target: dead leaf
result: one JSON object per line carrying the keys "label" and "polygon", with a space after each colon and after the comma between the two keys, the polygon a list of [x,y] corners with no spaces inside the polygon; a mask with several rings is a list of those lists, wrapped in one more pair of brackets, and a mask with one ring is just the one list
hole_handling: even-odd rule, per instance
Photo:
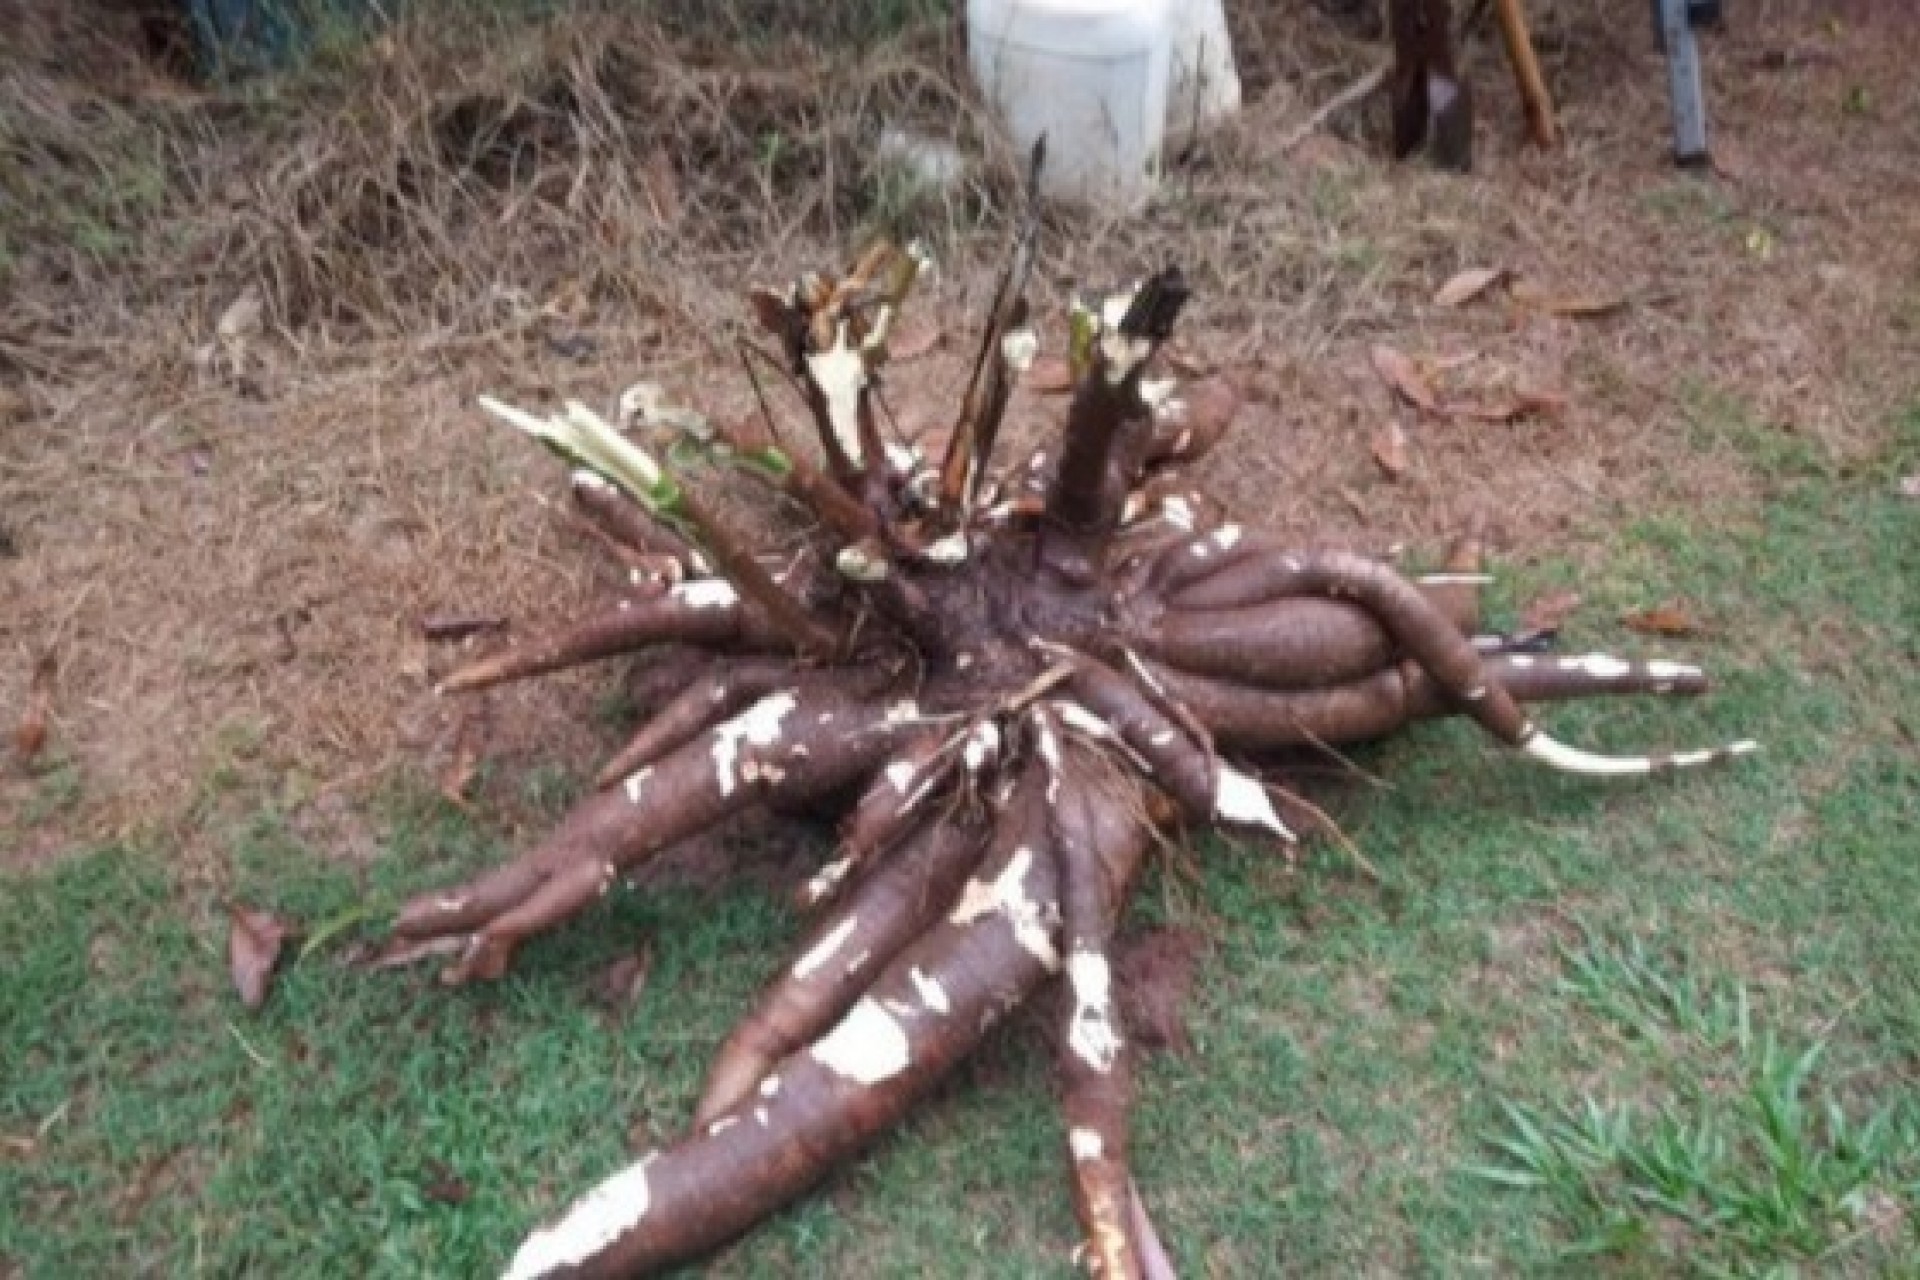
{"label": "dead leaf", "polygon": [[426,1169],[429,1179],[422,1188],[422,1197],[428,1201],[445,1205],[455,1206],[465,1203],[470,1195],[470,1188],[452,1169],[438,1161],[429,1161]]}
{"label": "dead leaf", "polygon": [[222,313],[216,324],[216,337],[230,348],[243,344],[261,329],[264,310],[263,297],[257,284],[248,284]]}
{"label": "dead leaf", "polygon": [[1371,350],[1370,358],[1374,370],[1398,395],[1426,412],[1439,415],[1442,411],[1431,387],[1413,360],[1404,353],[1385,345],[1375,345]]}
{"label": "dead leaf", "polygon": [[0,1137],[0,1153],[12,1158],[24,1160],[33,1157],[38,1149],[38,1140],[31,1137],[7,1135]]}
{"label": "dead leaf", "polygon": [[504,615],[486,614],[436,614],[424,618],[421,623],[421,632],[424,639],[433,642],[450,642],[463,640],[477,634],[505,629],[509,621]]}
{"label": "dead leaf", "polygon": [[30,760],[44,748],[48,735],[58,667],[53,653],[49,651],[38,660],[29,684],[27,708],[15,732],[15,747],[22,760]]}
{"label": "dead leaf", "polygon": [[1564,413],[1567,407],[1566,398],[1558,393],[1532,389],[1520,389],[1504,400],[1476,403],[1447,404],[1446,411],[1449,416],[1496,423],[1508,423],[1531,417],[1554,418]]}
{"label": "dead leaf", "polygon": [[1116,985],[1124,1025],[1132,1037],[1148,1048],[1171,1049],[1184,1055],[1192,1050],[1185,1015],[1199,961],[1207,947],[1205,936],[1190,928],[1169,927],[1154,930],[1124,945],[1116,961]]}
{"label": "dead leaf", "polygon": [[1704,629],[1679,601],[1670,601],[1648,609],[1627,613],[1621,617],[1621,622],[1630,629],[1643,634],[1677,638],[1694,637],[1702,634]]}
{"label": "dead leaf", "polygon": [[922,318],[917,324],[897,326],[888,342],[888,358],[890,362],[899,363],[920,359],[937,349],[944,342],[945,333],[941,326],[929,319]]}
{"label": "dead leaf", "polygon": [[280,956],[283,944],[290,931],[286,923],[271,913],[235,905],[230,907],[229,959],[232,981],[245,1007],[253,1011],[261,1008],[266,998],[272,974]]}
{"label": "dead leaf", "polygon": [[1042,356],[1035,359],[1023,378],[1023,382],[1028,390],[1045,395],[1069,393],[1073,388],[1073,374],[1068,361],[1061,357]]}
{"label": "dead leaf", "polygon": [[649,979],[652,962],[651,948],[644,945],[637,950],[617,958],[598,975],[594,984],[594,999],[610,1013],[622,1014],[636,1004]]}
{"label": "dead leaf", "polygon": [[1581,604],[1582,598],[1578,593],[1570,590],[1559,590],[1540,596],[1526,606],[1521,615],[1521,629],[1523,633],[1536,634],[1558,631]]}
{"label": "dead leaf", "polygon": [[1398,481],[1406,472],[1409,464],[1408,450],[1409,442],[1407,434],[1397,422],[1390,422],[1376,433],[1371,443],[1372,457],[1383,473],[1390,480]]}
{"label": "dead leaf", "polygon": [[1514,285],[1511,294],[1516,303],[1528,309],[1563,317],[1584,319],[1605,317],[1622,310],[1628,305],[1629,298],[1624,295],[1608,295],[1560,293],[1522,282]]}
{"label": "dead leaf", "polygon": [[1508,275],[1507,269],[1480,267],[1461,271],[1446,281],[1434,297],[1434,304],[1441,307],[1453,308],[1462,306],[1506,279]]}

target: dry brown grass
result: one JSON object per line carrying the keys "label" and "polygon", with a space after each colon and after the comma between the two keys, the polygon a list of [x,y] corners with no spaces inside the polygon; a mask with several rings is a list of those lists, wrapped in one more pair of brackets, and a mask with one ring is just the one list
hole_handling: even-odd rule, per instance
{"label": "dry brown grass", "polygon": [[[109,831],[198,822],[212,772],[238,768],[262,794],[303,809],[451,751],[458,714],[431,698],[417,618],[436,607],[484,607],[536,618],[590,593],[596,561],[553,515],[547,463],[474,418],[473,395],[606,397],[643,374],[730,411],[746,403],[726,347],[742,284],[780,276],[885,222],[930,226],[949,248],[930,306],[956,326],[980,294],[1008,159],[957,82],[952,32],[934,30],[857,55],[787,44],[741,55],[598,15],[537,27],[413,23],[278,84],[209,96],[166,82],[97,23],[40,22],[0,70],[0,153],[8,160],[8,303],[0,330],[0,714],[21,706],[36,657],[51,648],[61,660],[51,748],[38,767],[0,766],[0,827],[30,857]],[[1257,401],[1207,480],[1246,516],[1302,534],[1431,544],[1475,516],[1489,517],[1503,551],[1574,553],[1624,512],[1751,498],[1766,482],[1736,434],[1684,430],[1688,404],[1722,394],[1841,465],[1873,449],[1892,407],[1915,394],[1911,357],[1920,311],[1920,96],[1893,35],[1916,36],[1900,9],[1781,0],[1735,7],[1736,30],[1708,46],[1718,177],[1680,177],[1668,167],[1664,73],[1642,28],[1596,0],[1541,6],[1540,43],[1571,143],[1553,157],[1524,151],[1517,102],[1488,43],[1471,56],[1482,104],[1480,170],[1465,180],[1387,164],[1367,142],[1322,135],[1286,156],[1271,141],[1380,57],[1300,6],[1263,5],[1239,33],[1250,107],[1134,222],[1057,227],[1042,266],[1048,289],[1178,259],[1199,286],[1185,349],[1196,362],[1240,370]],[[486,754],[506,774],[534,758],[584,759],[605,680],[589,674],[496,695]],[[1451,394],[1550,386],[1568,399],[1564,416],[1502,425],[1420,419],[1394,406],[1366,359],[1376,342],[1434,362]],[[952,202],[901,203],[870,158],[882,122],[919,126],[987,158]],[[1502,265],[1546,293],[1625,299],[1602,319],[1554,318],[1497,293],[1455,312],[1431,305],[1438,284],[1468,265]],[[960,361],[954,343],[897,373],[895,401],[908,423],[942,422]],[[1412,469],[1389,483],[1368,456],[1368,440],[1395,413],[1410,433]],[[261,302],[259,329],[223,343],[218,320],[250,289]],[[65,762],[79,792],[50,805],[47,761]],[[1059,406],[1022,396],[1017,425],[1036,432]]]}

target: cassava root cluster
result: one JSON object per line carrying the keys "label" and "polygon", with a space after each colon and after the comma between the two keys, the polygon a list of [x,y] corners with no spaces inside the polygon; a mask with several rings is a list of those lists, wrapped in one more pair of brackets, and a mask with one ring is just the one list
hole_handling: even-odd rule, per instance
{"label": "cassava root cluster", "polygon": [[399,913],[386,959],[449,956],[448,982],[498,977],[522,942],[587,908],[642,860],[751,807],[842,806],[839,843],[797,897],[815,922],[790,963],[720,1050],[685,1138],[614,1174],[520,1248],[510,1276],[633,1276],[712,1250],[806,1190],[901,1116],[1003,1016],[1059,977],[1065,1149],[1089,1267],[1104,1278],[1171,1275],[1127,1164],[1130,1050],[1112,995],[1111,940],[1151,839],[1215,826],[1292,840],[1266,785],[1242,764],[1268,750],[1375,739],[1424,716],[1467,715],[1497,739],[1553,767],[1591,774],[1648,773],[1750,749],[1597,757],[1551,739],[1522,708],[1533,701],[1628,693],[1697,694],[1705,680],[1688,665],[1533,653],[1477,632],[1478,549],[1462,543],[1442,573],[1415,580],[1355,553],[1295,550],[1226,520],[1179,482],[1179,471],[1220,441],[1240,401],[1225,381],[1178,389],[1150,371],[1188,296],[1176,269],[1074,307],[1068,355],[1076,379],[1058,445],[995,467],[995,442],[1011,394],[1036,348],[1025,301],[1036,227],[1028,220],[1003,271],[952,426],[937,449],[889,436],[875,407],[890,327],[920,268],[915,254],[881,245],[841,275],[815,274],[752,298],[775,362],[805,403],[819,451],[810,457],[778,446],[770,425],[706,434],[704,448],[762,477],[804,518],[780,558],[757,556],[674,471],[578,403],[546,419],[489,401],[485,407],[571,459],[574,498],[631,569],[629,590],[597,613],[473,663],[444,682],[459,691],[657,647],[673,687],[583,800],[538,847],[464,885],[417,898]]}

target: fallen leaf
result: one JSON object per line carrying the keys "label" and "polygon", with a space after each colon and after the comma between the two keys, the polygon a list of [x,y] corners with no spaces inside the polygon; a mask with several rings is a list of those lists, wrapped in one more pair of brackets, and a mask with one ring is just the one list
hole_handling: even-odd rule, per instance
{"label": "fallen leaf", "polygon": [[31,1137],[7,1135],[0,1137],[0,1152],[12,1158],[27,1159],[35,1155],[38,1149],[38,1141]]}
{"label": "fallen leaf", "polygon": [[1671,601],[1648,609],[1628,613],[1622,616],[1621,622],[1631,630],[1644,634],[1677,638],[1691,637],[1701,635],[1704,630],[1679,601]]}
{"label": "fallen leaf", "polygon": [[1371,451],[1373,459],[1388,479],[1397,481],[1406,473],[1409,464],[1408,451],[1409,443],[1406,431],[1396,422],[1390,422],[1375,435],[1371,443]]}
{"label": "fallen leaf", "polygon": [[889,362],[900,363],[920,359],[934,351],[944,342],[945,333],[941,326],[929,319],[923,318],[916,324],[897,327],[889,338],[887,346]]}
{"label": "fallen leaf", "polygon": [[505,616],[492,614],[439,614],[425,617],[421,623],[421,633],[426,640],[434,642],[449,642],[462,640],[481,633],[505,629],[509,622]]}
{"label": "fallen leaf", "polygon": [[47,652],[36,663],[29,685],[27,709],[15,731],[15,747],[21,759],[31,759],[43,749],[47,740],[57,673],[57,663],[53,653]]}
{"label": "fallen leaf", "polygon": [[594,339],[583,334],[571,333],[567,334],[548,334],[545,338],[546,347],[554,354],[566,359],[581,360],[589,358],[595,354],[598,348]]}
{"label": "fallen leaf", "polygon": [[1042,356],[1035,359],[1023,378],[1024,385],[1030,390],[1039,394],[1063,394],[1073,390],[1073,377],[1071,368],[1067,360],[1061,357]]}
{"label": "fallen leaf", "polygon": [[1115,984],[1123,1021],[1130,1035],[1145,1047],[1190,1054],[1192,1048],[1186,1025],[1185,1012],[1199,962],[1206,947],[1206,937],[1194,929],[1171,927],[1154,930],[1124,945],[1117,959]]}
{"label": "fallen leaf", "polygon": [[216,324],[216,335],[222,343],[231,347],[242,344],[261,329],[264,309],[262,294],[257,285],[249,284],[222,313]]}
{"label": "fallen leaf", "polygon": [[1412,359],[1396,349],[1385,345],[1375,345],[1371,350],[1370,358],[1374,370],[1399,396],[1425,411],[1437,415],[1441,413],[1441,408],[1428,382]]}
{"label": "fallen leaf", "polygon": [[1451,403],[1446,406],[1448,416],[1497,423],[1507,423],[1530,417],[1554,418],[1560,416],[1568,408],[1565,397],[1557,393],[1540,390],[1522,389],[1503,400],[1475,403]]}
{"label": "fallen leaf", "polygon": [[1901,496],[1909,498],[1920,498],[1920,472],[1902,478],[1898,485],[1898,490]]}
{"label": "fallen leaf", "polygon": [[429,1161],[426,1169],[429,1179],[422,1188],[422,1197],[431,1202],[453,1206],[463,1204],[470,1196],[469,1187],[452,1169],[438,1161]]}
{"label": "fallen leaf", "polygon": [[1523,609],[1520,624],[1522,634],[1537,634],[1554,632],[1560,629],[1581,604],[1582,598],[1579,593],[1569,590],[1557,590],[1536,598]]}
{"label": "fallen leaf", "polygon": [[635,1004],[644,990],[650,973],[652,962],[651,948],[643,946],[637,950],[619,957],[607,966],[597,977],[594,984],[594,997],[602,1007],[615,1014],[623,1013]]}
{"label": "fallen leaf", "polygon": [[256,1011],[264,1004],[271,978],[290,928],[272,913],[238,906],[230,907],[229,957],[231,978],[244,1006]]}
{"label": "fallen leaf", "polygon": [[1556,293],[1522,282],[1515,285],[1511,292],[1515,302],[1529,309],[1567,318],[1598,318],[1610,315],[1625,308],[1630,300],[1624,295],[1597,295]]}
{"label": "fallen leaf", "polygon": [[1468,269],[1458,273],[1445,282],[1433,299],[1435,305],[1450,308],[1462,306],[1506,279],[1508,272],[1503,268],[1493,268],[1481,267]]}

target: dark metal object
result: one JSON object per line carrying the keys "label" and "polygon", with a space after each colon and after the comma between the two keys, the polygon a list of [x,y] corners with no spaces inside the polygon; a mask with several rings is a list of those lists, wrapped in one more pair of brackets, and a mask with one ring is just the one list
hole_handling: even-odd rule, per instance
{"label": "dark metal object", "polygon": [[1668,65],[1674,134],[1674,161],[1682,167],[1705,167],[1709,162],[1705,106],[1698,49],[1694,34],[1693,15],[1697,0],[1659,0],[1660,27]]}

